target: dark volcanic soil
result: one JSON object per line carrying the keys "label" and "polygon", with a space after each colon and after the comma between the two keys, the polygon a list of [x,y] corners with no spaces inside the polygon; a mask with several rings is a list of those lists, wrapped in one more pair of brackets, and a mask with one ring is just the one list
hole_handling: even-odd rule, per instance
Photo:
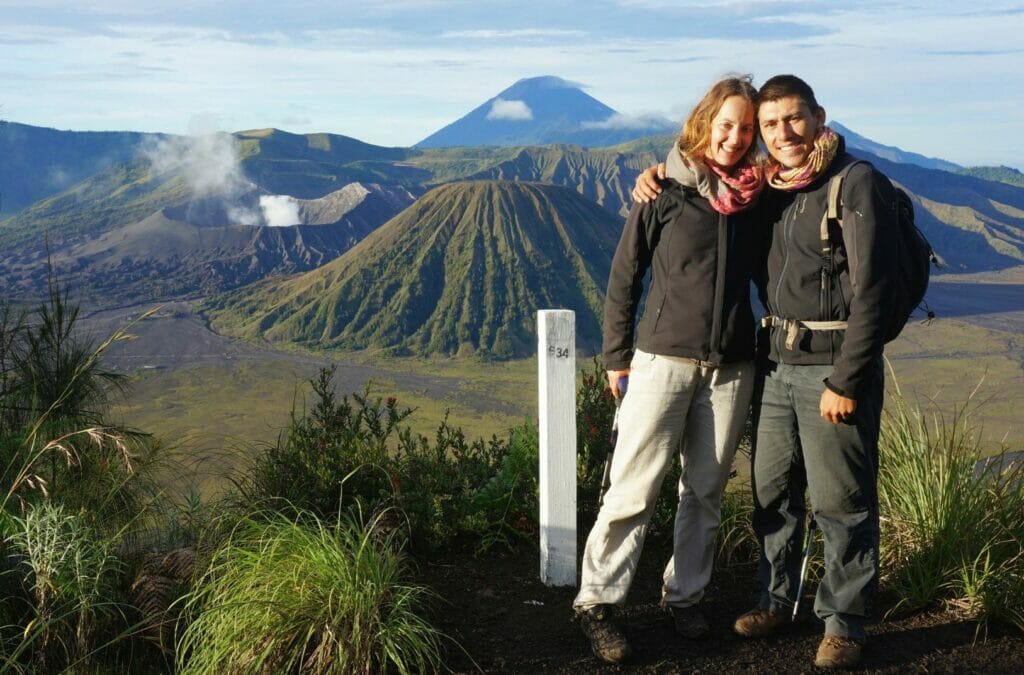
{"label": "dark volcanic soil", "polygon": [[[749,641],[731,634],[732,620],[753,606],[756,590],[752,567],[735,567],[724,573],[716,572],[702,605],[712,625],[712,637],[693,643],[676,636],[670,621],[657,605],[662,564],[668,551],[649,542],[621,622],[636,652],[629,664],[619,667],[606,665],[593,657],[582,634],[570,620],[574,589],[545,587],[539,580],[539,553],[526,547],[517,552],[474,556],[471,550],[450,553],[419,562],[418,577],[442,597],[432,622],[462,645],[448,650],[447,663],[454,672],[527,673],[793,673],[814,671],[813,658],[824,625],[809,612],[806,619],[770,638]],[[1012,628],[996,625],[980,630],[975,622],[961,621],[946,613],[934,612],[891,618],[872,624],[860,673],[1024,673],[1024,637]]]}

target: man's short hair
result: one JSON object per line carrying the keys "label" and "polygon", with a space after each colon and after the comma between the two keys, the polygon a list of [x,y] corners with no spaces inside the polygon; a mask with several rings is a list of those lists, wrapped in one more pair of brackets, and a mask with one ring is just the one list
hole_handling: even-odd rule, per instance
{"label": "man's short hair", "polygon": [[784,98],[794,96],[798,97],[813,111],[818,111],[821,107],[816,100],[813,90],[805,81],[794,75],[784,74],[772,77],[763,84],[758,92],[759,102],[774,101]]}

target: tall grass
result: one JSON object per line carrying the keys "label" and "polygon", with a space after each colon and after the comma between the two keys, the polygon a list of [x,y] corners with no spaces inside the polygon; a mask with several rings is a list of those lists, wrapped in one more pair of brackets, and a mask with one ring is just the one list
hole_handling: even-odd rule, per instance
{"label": "tall grass", "polygon": [[131,551],[132,533],[145,523],[147,507],[157,495],[150,473],[158,454],[144,435],[106,423],[102,417],[108,394],[118,388],[120,378],[101,367],[101,356],[111,345],[131,337],[123,327],[98,344],[82,334],[78,325],[78,309],[50,271],[47,298],[29,312],[0,299],[0,526],[5,554],[0,564],[3,597],[0,601],[0,670],[31,670],[44,673],[67,668],[87,670],[102,648],[131,635],[122,583],[123,557]]}
{"label": "tall grass", "polygon": [[716,565],[733,566],[751,566],[756,563],[759,553],[759,544],[752,526],[752,518],[753,504],[751,487],[748,481],[723,492],[721,502],[721,517],[716,544]]}
{"label": "tall grass", "polygon": [[93,647],[93,638],[103,620],[117,613],[116,606],[107,600],[114,596],[120,564],[113,552],[113,541],[99,536],[88,527],[79,515],[67,513],[63,507],[44,502],[29,507],[24,518],[18,521],[20,526],[8,540],[27,572],[28,585],[34,601],[31,611],[32,617],[25,630],[27,637],[38,642],[35,652],[35,668],[38,673],[56,672],[71,664],[81,668],[88,667]]}
{"label": "tall grass", "polygon": [[405,581],[404,556],[386,540],[382,542],[374,535],[374,523],[364,526],[347,515],[330,525],[308,512],[293,518],[278,514],[240,520],[226,543],[215,553],[207,573],[186,602],[186,612],[194,617],[180,640],[178,652],[180,672],[197,674],[286,672],[321,673],[435,672],[441,668],[441,635],[417,614],[430,593],[424,588]]}
{"label": "tall grass", "polygon": [[893,608],[916,609],[944,603],[974,618],[1008,620],[1024,630],[1024,473],[1021,467],[1000,471],[1000,462],[988,462],[984,470],[977,468],[983,455],[979,432],[971,425],[971,398],[948,418],[937,412],[930,413],[908,403],[898,392],[892,397],[883,420],[880,442],[879,494],[882,523],[882,566],[884,589],[893,596]]}

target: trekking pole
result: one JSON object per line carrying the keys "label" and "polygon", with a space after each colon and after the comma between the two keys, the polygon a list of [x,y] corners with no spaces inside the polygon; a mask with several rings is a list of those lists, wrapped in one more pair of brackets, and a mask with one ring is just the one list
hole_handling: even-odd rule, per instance
{"label": "trekking pole", "polygon": [[809,512],[806,536],[806,544],[802,562],[799,581],[792,616],[792,621],[797,621],[808,566],[813,544],[813,538],[816,527],[816,521],[814,518],[813,513]]}
{"label": "trekking pole", "polygon": [[619,378],[617,382],[618,394],[615,398],[615,410],[611,429],[609,437],[610,444],[608,453],[603,468],[603,475],[597,505],[599,511],[602,506],[605,494],[610,484],[611,463],[618,436],[618,421],[621,402],[628,386],[628,376],[624,376]]}

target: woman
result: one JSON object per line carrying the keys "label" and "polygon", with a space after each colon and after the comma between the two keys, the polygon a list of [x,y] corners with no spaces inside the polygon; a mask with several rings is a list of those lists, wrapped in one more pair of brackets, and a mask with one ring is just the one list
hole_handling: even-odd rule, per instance
{"label": "woman", "polygon": [[[619,379],[629,376],[629,388],[621,403],[619,436],[612,462],[610,486],[585,547],[580,591],[574,602],[575,611],[597,657],[611,663],[628,658],[630,646],[611,618],[611,607],[622,603],[629,589],[659,490],[676,450],[680,449],[681,473],[674,531],[674,552],[665,569],[662,600],[683,636],[696,639],[708,633],[708,624],[697,607],[710,576],[722,494],[746,417],[753,384],[754,323],[749,300],[749,282],[758,246],[753,222],[745,216],[765,184],[755,142],[756,91],[747,76],[724,79],[711,87],[691,113],[667,161],[667,184],[654,202],[633,206],[613,260],[605,307],[603,359],[612,393],[619,397]],[[647,268],[651,268],[651,286],[634,344],[634,324]]]}

